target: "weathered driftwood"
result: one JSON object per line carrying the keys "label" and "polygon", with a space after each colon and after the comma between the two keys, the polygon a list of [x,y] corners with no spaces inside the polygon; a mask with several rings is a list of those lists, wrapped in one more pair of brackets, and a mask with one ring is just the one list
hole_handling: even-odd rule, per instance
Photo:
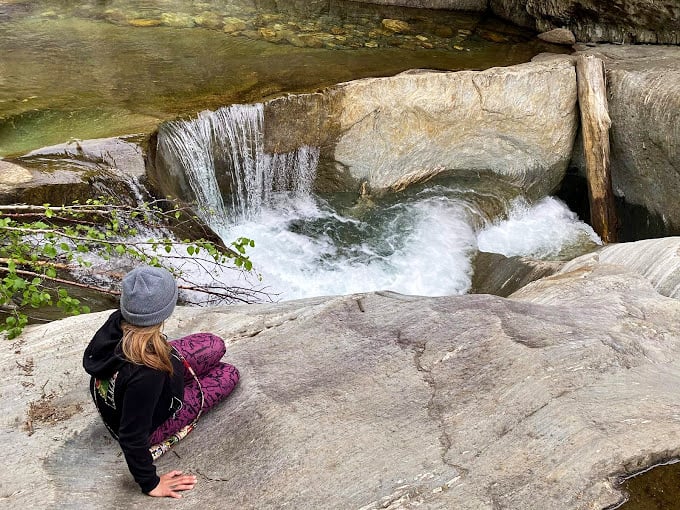
{"label": "weathered driftwood", "polygon": [[600,59],[590,55],[580,55],[577,60],[578,99],[580,107],[583,139],[592,226],[605,243],[617,242],[617,222],[609,165],[610,148],[609,139],[609,131],[611,124],[607,104],[604,62]]}

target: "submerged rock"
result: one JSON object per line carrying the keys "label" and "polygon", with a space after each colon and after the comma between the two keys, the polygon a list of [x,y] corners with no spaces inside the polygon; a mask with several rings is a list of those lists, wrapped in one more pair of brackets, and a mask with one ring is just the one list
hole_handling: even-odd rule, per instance
{"label": "submerged rock", "polygon": [[[465,509],[601,509],[622,499],[612,484],[614,477],[680,454],[677,409],[680,404],[677,383],[680,373],[680,302],[660,296],[644,278],[619,266],[600,265],[541,279],[507,299],[485,295],[429,298],[380,293],[321,298],[278,304],[178,310],[165,326],[171,338],[196,331],[213,331],[227,339],[227,360],[241,369],[241,384],[228,400],[202,417],[195,431],[158,462],[159,470],[181,469],[198,475],[199,485],[174,504],[178,508],[219,505],[244,509],[450,508]],[[68,497],[68,506],[95,508],[160,508],[164,502],[143,497],[90,402],[81,362],[83,348],[107,312],[31,327],[16,343],[0,342],[0,380],[3,390],[2,444],[13,444],[13,468],[0,474],[7,504],[13,507],[60,506]]]}
{"label": "submerged rock", "polygon": [[193,22],[198,26],[215,30],[223,29],[224,22],[221,15],[215,12],[208,11],[204,11],[198,15],[193,17]]}
{"label": "submerged rock", "polygon": [[223,19],[223,31],[226,33],[232,33],[242,31],[246,29],[248,25],[244,20],[238,18],[232,17],[227,17]]}
{"label": "submerged rock", "polygon": [[392,32],[397,33],[402,33],[410,31],[410,27],[409,23],[401,20],[391,19],[382,19],[382,26],[386,29]]}
{"label": "submerged rock", "polygon": [[185,13],[161,13],[161,23],[165,26],[169,26],[175,28],[189,28],[194,26],[195,24],[194,18],[190,15]]}
{"label": "submerged rock", "polygon": [[157,19],[141,18],[134,18],[127,21],[130,26],[143,28],[146,27],[153,27],[160,26],[163,24],[161,20]]}

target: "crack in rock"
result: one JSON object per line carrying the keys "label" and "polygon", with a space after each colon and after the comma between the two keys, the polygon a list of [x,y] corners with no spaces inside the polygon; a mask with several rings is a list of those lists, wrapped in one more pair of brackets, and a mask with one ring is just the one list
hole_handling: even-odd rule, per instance
{"label": "crack in rock", "polygon": [[259,329],[249,330],[243,330],[239,332],[238,338],[251,338],[256,336],[263,332],[283,325],[288,322],[291,322],[297,320],[297,315],[292,317],[288,317],[278,322],[269,325],[265,325]]}
{"label": "crack in rock", "polygon": [[409,348],[413,350],[414,360],[414,364],[418,372],[422,374],[423,379],[430,388],[430,397],[427,404],[427,411],[430,418],[437,423],[440,431],[439,441],[443,450],[441,453],[441,460],[443,464],[452,468],[458,472],[462,472],[461,468],[453,464],[447,460],[447,455],[452,445],[452,441],[447,431],[441,411],[435,402],[437,394],[437,389],[434,377],[431,370],[423,365],[422,359],[427,347],[427,341],[411,341],[403,339],[401,335],[401,331],[397,331],[396,338],[396,343],[403,349]]}

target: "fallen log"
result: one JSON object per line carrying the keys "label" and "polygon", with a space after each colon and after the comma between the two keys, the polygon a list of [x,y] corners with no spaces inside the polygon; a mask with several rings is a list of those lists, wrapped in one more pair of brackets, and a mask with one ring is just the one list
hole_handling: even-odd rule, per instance
{"label": "fallen log", "polygon": [[578,98],[580,109],[582,130],[592,227],[605,243],[616,242],[618,225],[612,188],[609,164],[610,149],[609,138],[609,130],[611,126],[606,95],[605,70],[603,61],[591,55],[582,55],[577,58],[576,66],[578,89]]}

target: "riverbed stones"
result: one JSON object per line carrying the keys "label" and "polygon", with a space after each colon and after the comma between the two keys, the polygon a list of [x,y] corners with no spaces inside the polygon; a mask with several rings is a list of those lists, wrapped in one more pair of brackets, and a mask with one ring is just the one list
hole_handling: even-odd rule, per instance
{"label": "riverbed stones", "polygon": [[[345,509],[414,508],[583,510],[608,507],[622,498],[613,486],[614,477],[680,454],[677,410],[680,405],[680,301],[660,296],[644,278],[619,266],[603,264],[538,280],[507,299],[485,295],[427,298],[384,292],[312,299],[268,305],[178,309],[164,329],[171,338],[197,331],[211,331],[227,339],[226,359],[241,370],[241,383],[228,399],[202,417],[197,428],[158,463],[159,472],[178,469],[198,475],[198,486],[172,505],[180,509],[211,506],[217,500],[224,507],[246,509]],[[88,380],[81,367],[83,348],[108,311],[32,327],[16,342],[0,342],[0,384],[3,389],[2,442],[13,447],[13,467],[0,473],[8,507],[60,506],[66,495],[72,508],[160,508],[164,502],[146,498],[134,484],[118,448],[99,419],[87,391]],[[35,414],[35,407],[56,412]]]}

